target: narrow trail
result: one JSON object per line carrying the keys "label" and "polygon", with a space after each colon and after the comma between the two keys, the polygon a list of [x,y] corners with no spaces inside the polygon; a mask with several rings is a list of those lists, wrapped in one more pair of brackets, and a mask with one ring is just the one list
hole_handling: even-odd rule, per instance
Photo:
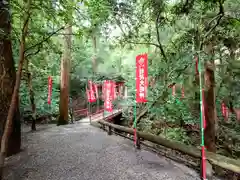
{"label": "narrow trail", "polygon": [[23,132],[23,151],[19,154],[8,159],[6,165],[5,176],[7,180],[127,180],[132,179],[145,180],[198,180],[198,173],[190,169],[183,165],[178,164],[164,157],[160,157],[153,153],[146,150],[140,150],[136,151],[133,146],[131,141],[117,136],[109,136],[101,130],[90,125],[86,122],[82,123],[78,123],[60,127],[56,127],[55,125],[48,125],[39,127],[40,130],[34,133]]}

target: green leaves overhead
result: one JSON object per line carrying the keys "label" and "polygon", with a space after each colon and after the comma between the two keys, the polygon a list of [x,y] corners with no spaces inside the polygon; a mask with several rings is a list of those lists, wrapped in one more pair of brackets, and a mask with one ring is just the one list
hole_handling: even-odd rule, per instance
{"label": "green leaves overhead", "polygon": [[[177,123],[181,121],[187,124],[197,123],[198,119],[198,87],[196,83],[194,54],[199,53],[203,62],[215,62],[215,80],[216,100],[219,104],[223,98],[234,97],[234,105],[238,106],[239,98],[239,66],[240,52],[239,47],[240,37],[239,8],[240,0],[181,0],[172,1],[166,0],[85,0],[80,1],[68,0],[53,0],[41,1],[33,0],[31,6],[31,17],[28,34],[26,41],[26,57],[29,61],[29,69],[33,77],[33,86],[36,98],[38,110],[42,112],[47,109],[47,79],[49,75],[53,76],[54,88],[54,106],[58,107],[58,102],[60,75],[60,65],[63,47],[63,37],[67,35],[64,30],[68,25],[72,26],[71,71],[71,87],[70,94],[76,96],[84,96],[86,79],[91,78],[97,81],[101,81],[107,78],[112,79],[124,78],[129,91],[129,99],[122,103],[130,107],[134,103],[135,81],[135,58],[137,54],[147,53],[149,58],[149,85],[148,94],[149,104],[138,106],[138,112],[146,112],[141,120],[142,128],[146,127],[150,131],[150,124],[154,121],[173,122]],[[11,4],[12,18],[12,41],[13,51],[15,62],[18,58],[19,50],[19,40],[21,36],[23,24],[24,6],[23,0],[12,0]],[[171,98],[171,89],[167,86],[175,82],[178,86],[178,97],[181,93],[179,86],[183,84],[185,91],[185,98],[179,100],[180,104]],[[176,128],[172,130],[156,131],[156,133],[173,138],[181,137],[189,142],[183,129]],[[21,94],[23,107],[27,106],[27,88],[22,84]],[[93,76],[93,60],[96,60],[97,72]],[[219,108],[217,112],[220,120],[222,120]],[[96,41],[96,48],[93,42],[94,37]]]}

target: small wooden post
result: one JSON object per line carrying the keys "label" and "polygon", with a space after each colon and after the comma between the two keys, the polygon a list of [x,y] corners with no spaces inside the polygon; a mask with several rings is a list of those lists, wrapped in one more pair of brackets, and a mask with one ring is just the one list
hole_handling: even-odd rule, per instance
{"label": "small wooden post", "polygon": [[101,124],[101,129],[105,130],[105,128],[103,124]]}
{"label": "small wooden post", "polygon": [[108,126],[108,135],[112,135],[112,127],[110,126]]}
{"label": "small wooden post", "polygon": [[138,149],[140,149],[140,139],[138,135],[138,134],[137,132],[136,141],[135,148]]}

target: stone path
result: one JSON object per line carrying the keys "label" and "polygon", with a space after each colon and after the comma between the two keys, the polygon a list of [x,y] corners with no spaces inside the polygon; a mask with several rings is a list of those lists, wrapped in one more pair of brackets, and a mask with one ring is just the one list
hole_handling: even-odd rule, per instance
{"label": "stone path", "polygon": [[40,130],[34,133],[27,132],[29,127],[23,133],[23,144],[24,150],[19,154],[8,159],[5,171],[5,179],[10,180],[129,180],[133,179],[140,180],[198,180],[198,173],[193,170],[188,168],[184,165],[178,164],[164,157],[159,156],[151,152],[144,150],[134,150],[132,142],[119,136],[108,136],[106,132],[92,126],[86,122],[57,127],[54,125],[44,125],[37,128]]}

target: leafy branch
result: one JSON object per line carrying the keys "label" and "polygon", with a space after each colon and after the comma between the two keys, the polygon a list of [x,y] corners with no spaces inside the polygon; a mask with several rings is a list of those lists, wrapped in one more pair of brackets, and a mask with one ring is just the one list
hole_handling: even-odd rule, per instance
{"label": "leafy branch", "polygon": [[223,4],[225,0],[218,0],[219,8],[219,13],[211,20],[210,21],[208,24],[208,29],[212,23],[212,22],[216,20],[216,24],[209,29],[204,36],[200,46],[200,51],[203,47],[203,45],[205,40],[210,34],[210,33],[214,31],[216,27],[220,24],[220,22],[224,15],[224,9]]}
{"label": "leafy branch", "polygon": [[62,26],[62,27],[51,33],[46,37],[44,38],[39,42],[27,48],[25,51],[26,52],[36,47],[40,46],[45,42],[51,38],[52,36],[56,34],[60,31],[66,28],[64,27],[66,26]]}
{"label": "leafy branch", "polygon": [[156,19],[156,25],[157,39],[159,45],[158,46],[161,52],[161,53],[165,60],[165,62],[168,62],[168,60],[162,45],[160,40],[159,27],[160,26],[158,26],[160,22],[160,17],[161,13],[159,10],[159,12]]}
{"label": "leafy branch", "polygon": [[[153,101],[153,102],[148,108],[146,105],[145,109],[143,109],[137,117],[136,122],[137,120],[137,124],[140,120],[148,111],[150,109],[160,100],[164,101],[165,98],[168,97],[168,88],[166,87],[163,92],[162,92],[160,96],[157,97],[155,101]],[[176,69],[172,70],[169,74],[168,72],[168,78],[174,71],[178,72],[177,76],[175,77],[178,78],[181,76],[182,72],[186,70],[189,66],[189,64],[187,64],[181,69]],[[164,80],[166,81],[169,79],[167,78]]]}
{"label": "leafy branch", "polygon": [[123,29],[121,24],[119,20],[115,18],[117,24],[123,34],[125,38],[125,40],[127,43],[134,44],[149,45],[150,45],[160,48],[160,46],[159,45],[155,43],[145,42],[137,42],[129,41],[128,39],[129,35],[127,35]]}

